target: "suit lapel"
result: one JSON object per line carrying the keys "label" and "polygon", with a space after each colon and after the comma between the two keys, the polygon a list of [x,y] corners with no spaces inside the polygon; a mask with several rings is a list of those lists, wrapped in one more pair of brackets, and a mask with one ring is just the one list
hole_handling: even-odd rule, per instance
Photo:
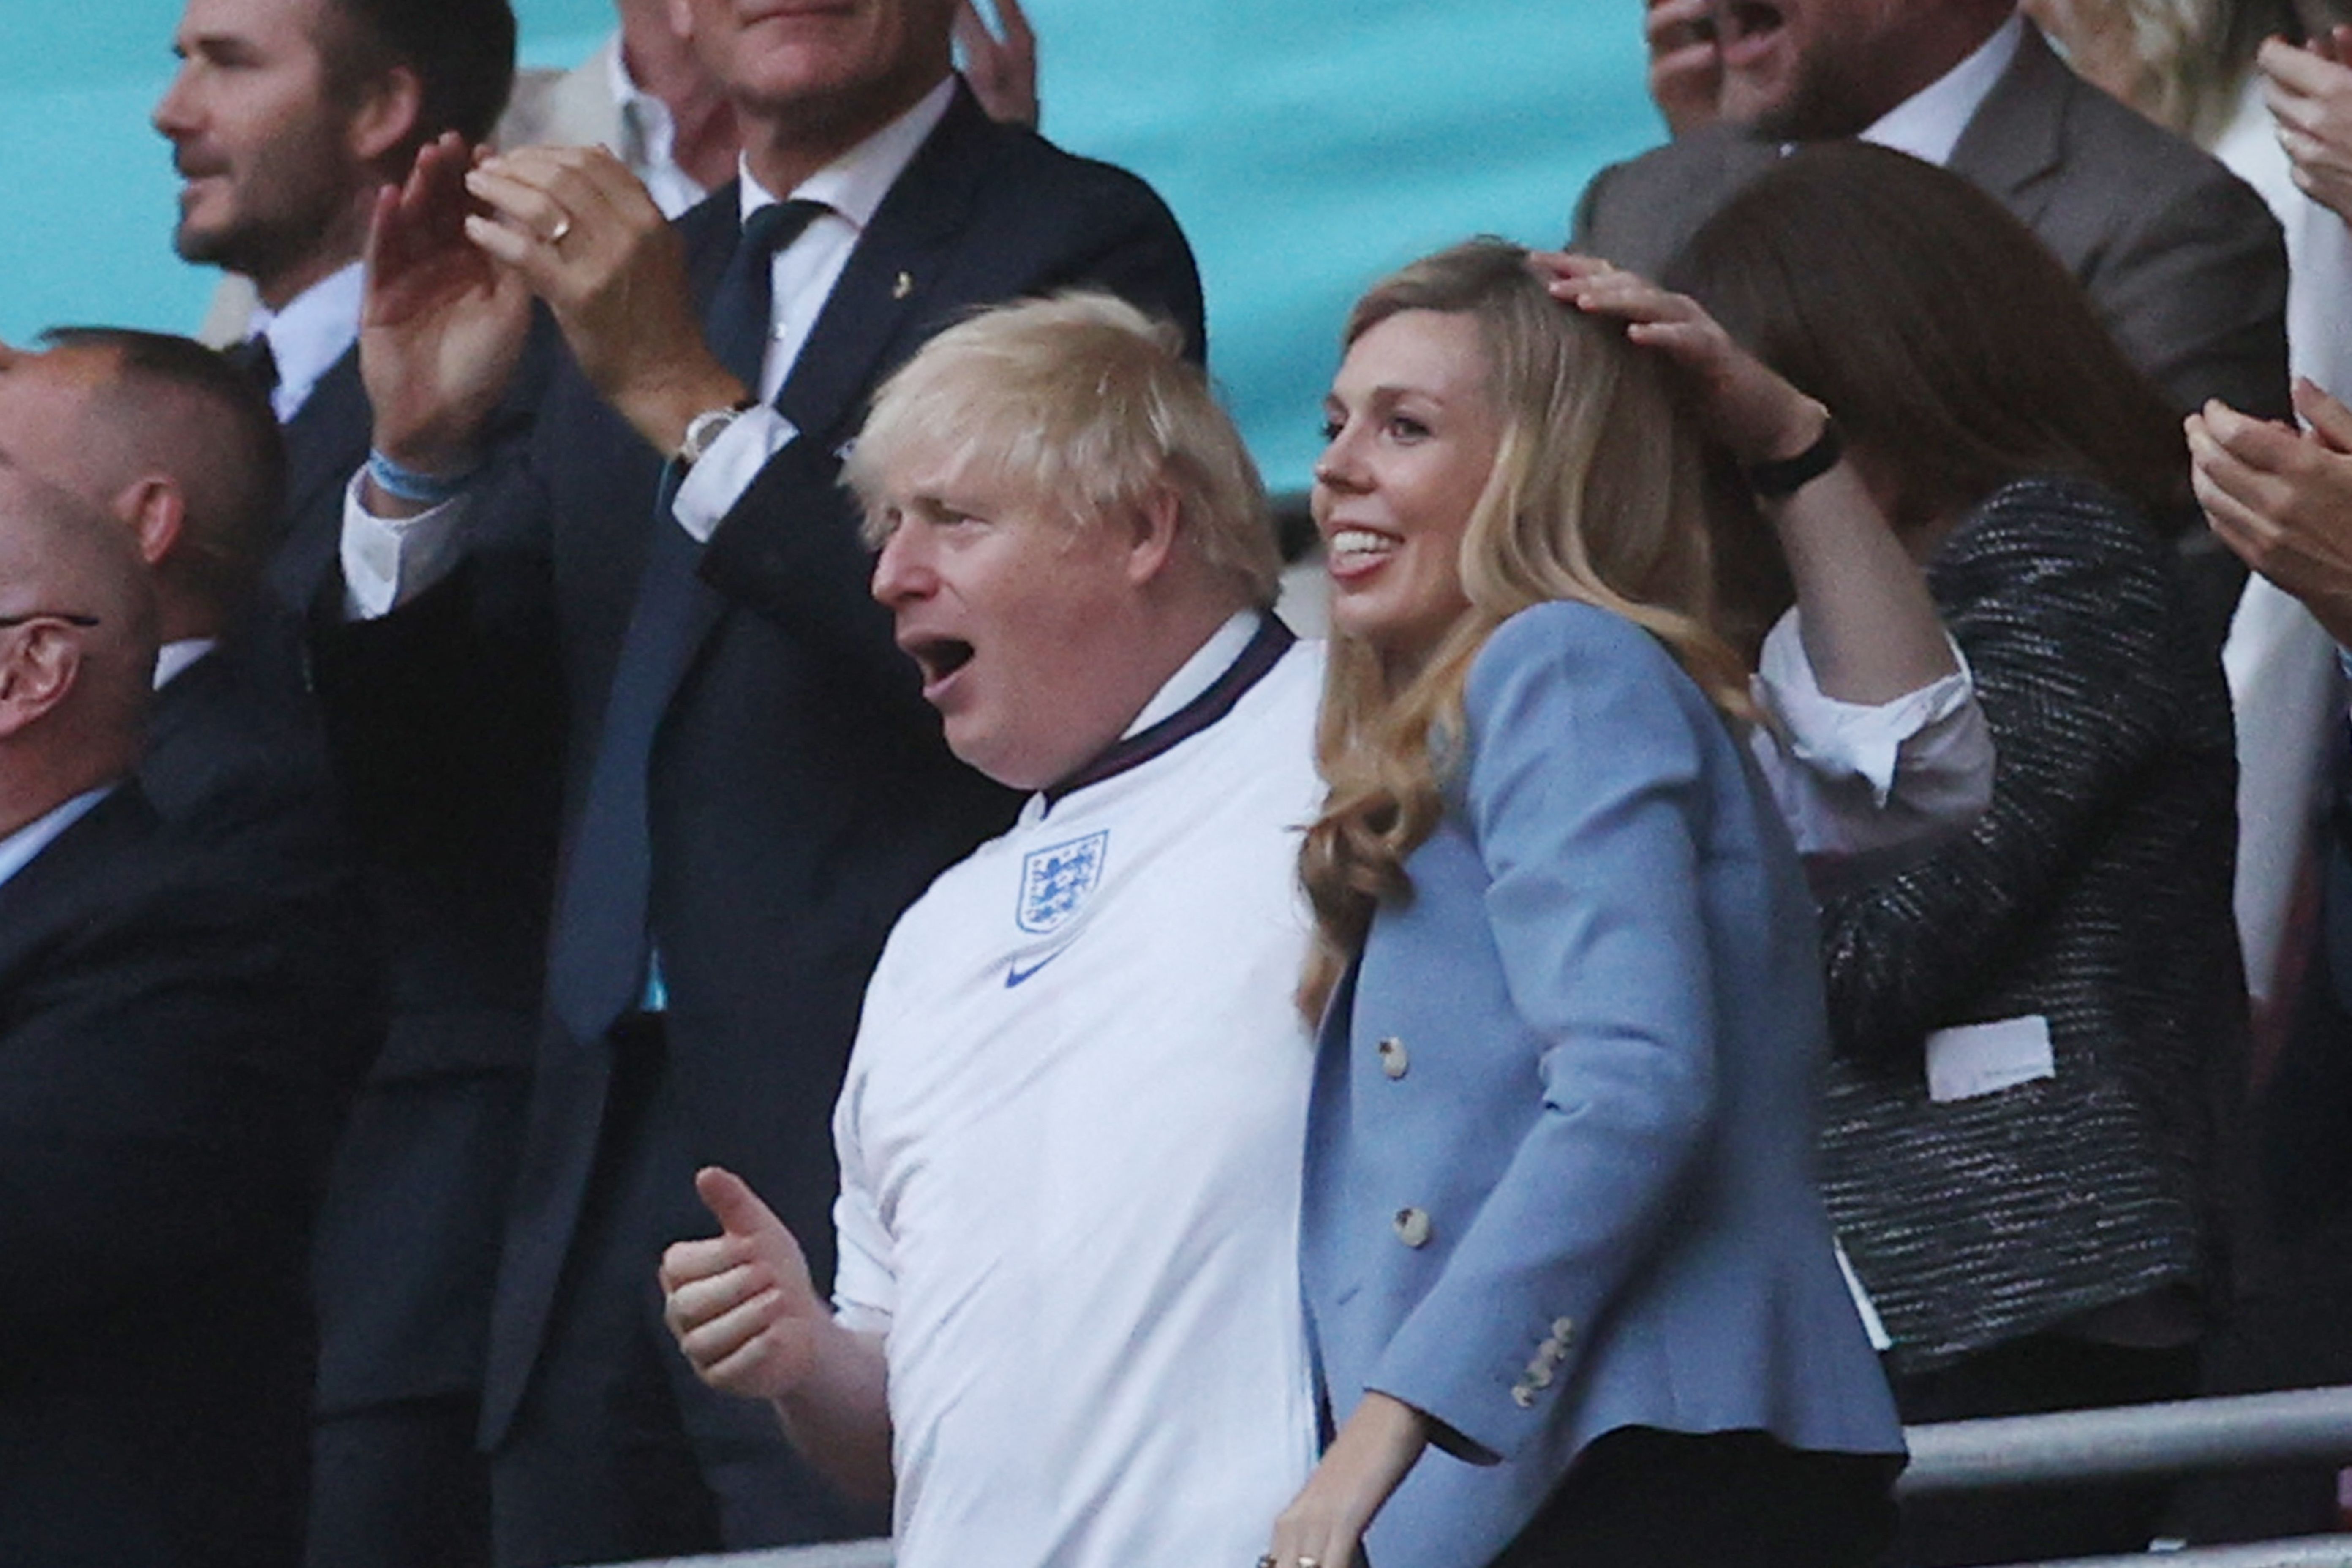
{"label": "suit lapel", "polygon": [[135,783],[125,780],[5,883],[0,883],[0,998],[15,984],[24,965],[91,910],[106,908],[105,889],[121,889],[122,850],[155,828],[157,817]]}
{"label": "suit lapel", "polygon": [[[853,416],[884,355],[927,312],[947,248],[964,223],[974,188],[971,170],[976,142],[993,129],[960,80],[948,111],[897,180],[858,240],[774,402],[804,440],[827,440]],[[689,257],[689,278],[699,313],[706,312],[740,232],[740,188],[732,182],[677,220]],[[721,595],[696,581],[688,647],[698,651],[727,609]],[[656,522],[667,522],[670,488],[666,475]],[[680,675],[690,669],[697,655],[690,652]]]}
{"label": "suit lapel", "polygon": [[985,116],[960,81],[946,114],[896,182],[860,237],[777,399],[777,407],[806,437],[824,438],[852,415],[886,353],[914,323],[927,320],[945,247],[964,225],[973,193],[971,167],[975,140],[991,132]]}
{"label": "suit lapel", "polygon": [[2031,24],[2026,24],[2016,56],[1980,104],[1956,145],[1948,166],[1998,197],[2030,227],[2036,227],[2051,187],[2047,179],[2062,163],[2067,102],[2075,79]]}
{"label": "suit lapel", "polygon": [[268,570],[270,582],[283,602],[299,610],[313,604],[335,567],[342,513],[338,494],[364,459],[373,416],[358,366],[356,343],[322,375],[284,431],[288,463],[284,516],[289,525]]}

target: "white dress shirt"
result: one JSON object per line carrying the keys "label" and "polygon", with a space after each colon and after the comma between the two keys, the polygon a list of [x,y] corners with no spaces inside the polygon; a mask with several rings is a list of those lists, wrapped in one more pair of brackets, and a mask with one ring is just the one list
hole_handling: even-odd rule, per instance
{"label": "white dress shirt", "polygon": [[5,885],[77,821],[95,806],[117,786],[110,782],[74,796],[0,839],[0,885]]}
{"label": "white dress shirt", "polygon": [[[798,435],[791,423],[769,405],[789,374],[860,237],[888,192],[952,102],[957,79],[949,77],[904,115],[787,193],[791,198],[821,202],[830,208],[775,255],[772,274],[772,328],[758,389],[763,403],[735,420],[695,465],[673,499],[673,517],[698,542],[706,542],[772,457]],[[444,576],[461,552],[462,526],[469,510],[467,495],[408,519],[378,518],[363,507],[362,477],[355,476],[346,493],[341,546],[349,616],[356,619],[383,615]],[[743,216],[779,198],[759,187],[745,161],[740,172]]]}
{"label": "white dress shirt", "polygon": [[171,681],[217,647],[217,638],[194,637],[176,640],[163,644],[158,648],[152,684],[154,689],[160,691]]}
{"label": "white dress shirt", "polygon": [[620,34],[616,30],[590,64],[604,72],[617,111],[622,145],[610,149],[636,174],[665,216],[674,218],[703,199],[708,191],[676,163],[675,120],[664,100],[642,89],[628,73]]}
{"label": "white dress shirt", "polygon": [[1938,165],[1947,164],[1969,121],[2016,55],[2025,24],[2021,16],[2013,14],[1983,44],[1938,79],[1904,101],[1862,132],[1861,138]]}

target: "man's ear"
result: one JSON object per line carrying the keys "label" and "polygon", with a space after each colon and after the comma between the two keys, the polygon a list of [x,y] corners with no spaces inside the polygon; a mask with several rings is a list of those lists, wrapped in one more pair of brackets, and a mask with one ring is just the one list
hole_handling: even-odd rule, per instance
{"label": "man's ear", "polygon": [[1155,487],[1131,514],[1128,574],[1130,583],[1139,587],[1162,574],[1176,553],[1181,505],[1175,493],[1164,486]]}
{"label": "man's ear", "polygon": [[396,64],[362,90],[346,129],[347,149],[356,162],[374,166],[416,138],[422,110],[423,86],[413,68]]}
{"label": "man's ear", "polygon": [[11,737],[32,726],[64,701],[77,680],[83,651],[72,627],[53,620],[36,620],[15,631],[0,648],[0,739]]}
{"label": "man's ear", "polygon": [[163,475],[147,475],[128,484],[113,500],[110,510],[131,526],[141,558],[150,569],[161,564],[177,545],[185,529],[186,500],[176,482]]}

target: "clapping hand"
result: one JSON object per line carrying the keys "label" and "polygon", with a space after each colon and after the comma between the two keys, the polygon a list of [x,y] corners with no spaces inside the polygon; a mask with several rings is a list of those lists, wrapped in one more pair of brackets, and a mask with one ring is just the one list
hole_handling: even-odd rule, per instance
{"label": "clapping hand", "polygon": [[2352,643],[2352,410],[2307,380],[2298,379],[2294,390],[2295,406],[2310,427],[2303,431],[2245,415],[2215,400],[2185,421],[2194,489],[2215,533],[2252,568],[2302,602],[2339,643]]}
{"label": "clapping hand", "polygon": [[2290,158],[2292,177],[2300,190],[2352,222],[2352,26],[2338,26],[2300,47],[2275,37],[2263,43],[2256,58],[2263,98],[2275,121],[2279,140]]}
{"label": "clapping hand", "polygon": [[530,295],[520,280],[467,239],[470,205],[464,184],[478,154],[453,132],[422,148],[405,182],[379,192],[365,247],[366,283],[362,312],[361,367],[374,415],[373,445],[404,465],[426,473],[459,474],[478,460],[479,435],[513,373],[528,327]]}

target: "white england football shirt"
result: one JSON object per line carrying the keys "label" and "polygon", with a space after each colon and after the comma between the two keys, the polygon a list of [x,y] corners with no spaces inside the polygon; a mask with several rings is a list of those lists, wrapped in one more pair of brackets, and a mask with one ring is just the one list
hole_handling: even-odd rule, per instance
{"label": "white england football shirt", "polygon": [[[1309,745],[1321,677],[1318,646],[1292,647],[1213,722],[1142,763],[1056,798],[1033,797],[1014,828],[948,871],[899,921],[875,975],[835,1125],[842,1165],[836,1310],[849,1327],[887,1333],[900,1568],[1184,1568],[1251,1563],[1316,1458],[1312,1392],[1296,1272],[1299,1183],[1312,1044],[1292,1002],[1309,927],[1294,874],[1298,833],[1320,801]],[[1231,622],[1169,686],[1206,687],[1250,639],[1255,618]],[[1197,721],[1214,688],[1175,721]]]}

